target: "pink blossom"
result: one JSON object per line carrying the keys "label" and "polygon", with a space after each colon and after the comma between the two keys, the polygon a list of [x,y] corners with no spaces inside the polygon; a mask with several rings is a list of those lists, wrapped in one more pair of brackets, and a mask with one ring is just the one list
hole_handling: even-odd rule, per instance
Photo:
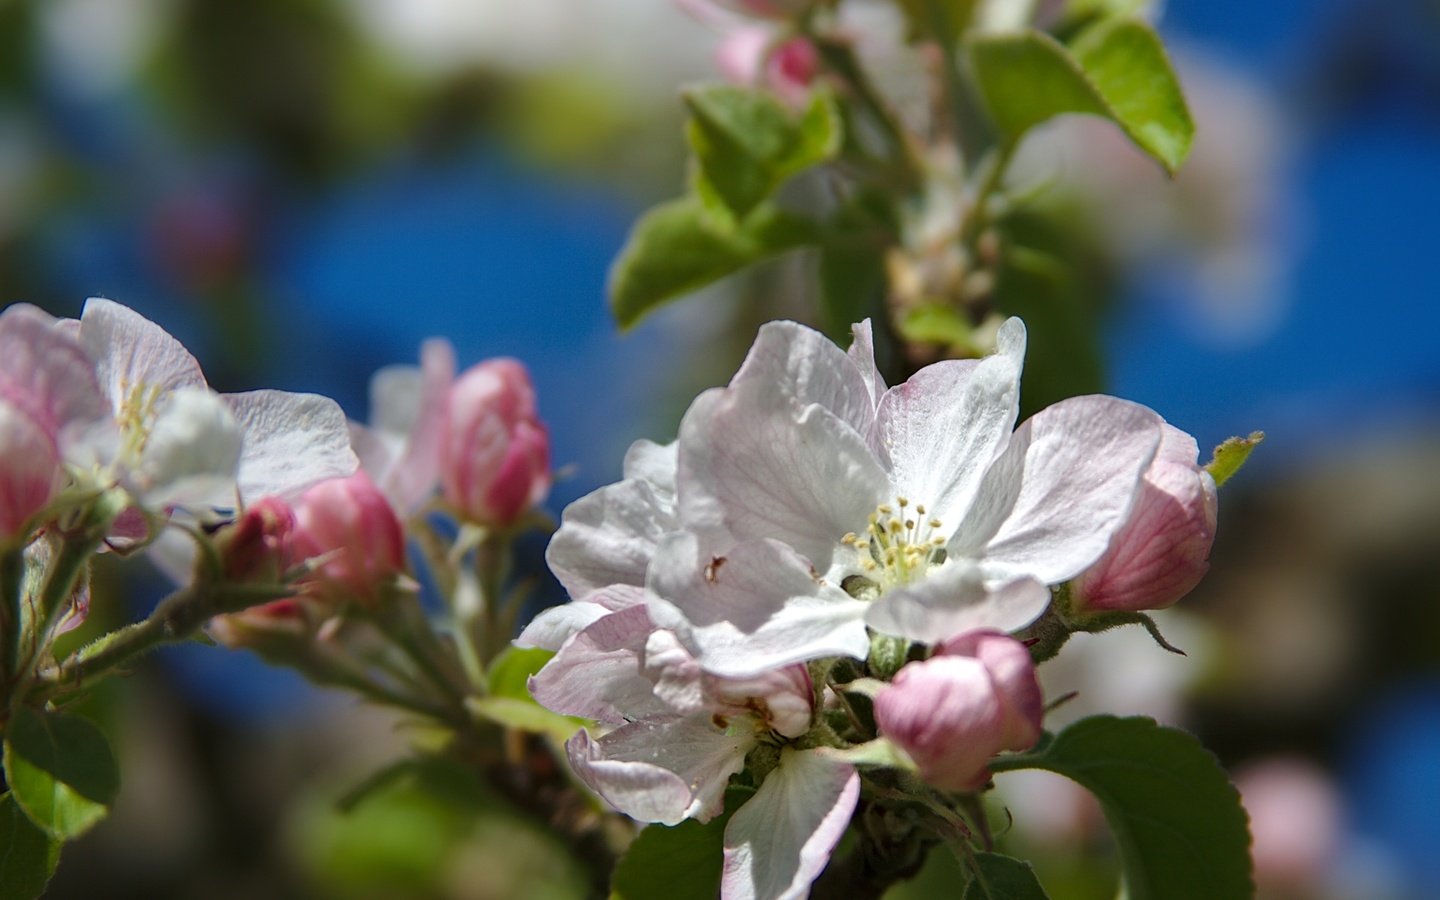
{"label": "pink blossom", "polygon": [[236,522],[226,531],[221,543],[221,556],[225,577],[236,582],[264,581],[278,582],[295,561],[293,546],[297,522],[294,510],[280,497],[267,497],[248,507]]}
{"label": "pink blossom", "polygon": [[404,537],[401,524],[386,498],[362,471],[352,476],[325,481],[307,490],[296,503],[294,548],[298,559],[322,559],[310,583],[313,592],[321,597],[338,601],[353,600],[363,604],[374,604],[381,599],[383,590],[405,568]]}
{"label": "pink blossom", "polygon": [[1134,611],[1169,607],[1191,591],[1206,573],[1217,522],[1217,488],[1211,476],[1197,465],[1198,449],[1194,438],[1166,423],[1157,456],[1144,475],[1139,494],[1126,524],[1112,539],[1107,553],[1075,582],[1072,596],[1078,609],[1085,611]]}
{"label": "pink blossom", "polygon": [[980,789],[988,779],[987,762],[1001,750],[1022,750],[1034,745],[1041,733],[1042,698],[1030,656],[1024,645],[997,632],[975,631],[945,643],[937,657],[903,666],[891,684],[876,695],[873,707],[880,732],[903,749],[916,762],[925,780],[941,789],[967,791]]}
{"label": "pink blossom", "polygon": [[818,52],[811,41],[799,35],[777,41],[771,30],[761,26],[744,26],[728,32],[716,49],[716,65],[729,81],[740,85],[767,87],[788,104],[794,107],[802,106],[809,97],[811,84],[819,72],[820,64]]}
{"label": "pink blossom", "polygon": [[446,502],[465,520],[500,527],[508,526],[546,497],[551,483],[548,431],[537,415],[535,393],[525,366],[513,359],[493,359],[476,365],[461,375],[450,388],[440,449],[440,480]]}

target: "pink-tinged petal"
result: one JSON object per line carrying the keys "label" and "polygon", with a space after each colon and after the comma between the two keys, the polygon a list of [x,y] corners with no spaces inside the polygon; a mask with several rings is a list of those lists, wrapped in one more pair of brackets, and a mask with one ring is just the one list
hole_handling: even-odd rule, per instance
{"label": "pink-tinged petal", "polygon": [[271,495],[289,497],[327,479],[348,477],[357,471],[358,460],[351,447],[348,425],[342,409],[332,400],[318,395],[269,390],[224,395],[245,434],[238,475],[239,492],[243,500],[250,500]]}
{"label": "pink-tinged petal", "polygon": [[709,676],[706,680],[707,693],[715,701],[739,711],[750,711],[761,717],[767,726],[785,737],[798,738],[809,731],[813,723],[815,694],[808,667],[803,665],[791,665],[747,678],[724,678]]}
{"label": "pink-tinged petal", "polygon": [[27,539],[35,518],[50,502],[59,487],[61,470],[58,449],[50,435],[22,409],[0,398],[0,545],[19,546]]}
{"label": "pink-tinged petal", "polygon": [[[63,456],[74,457],[77,450],[114,429],[110,403],[101,390],[93,360],[81,344],[76,327],[65,324],[29,304],[15,304],[0,312],[0,398],[17,406],[56,442]],[[74,459],[87,464],[94,460]]]}
{"label": "pink-tinged petal", "polygon": [[1146,407],[1112,397],[1095,395],[1066,399],[1036,414],[1016,431],[1007,450],[991,467],[972,507],[948,546],[951,557],[982,559],[992,577],[1031,576],[1047,584],[1057,584],[1080,574],[1105,552],[1112,536],[1124,524],[1138,494],[1141,478],[1153,459],[1161,437],[1162,419]]}
{"label": "pink-tinged petal", "polygon": [[513,643],[521,648],[540,648],[556,651],[572,636],[604,615],[644,603],[644,589],[639,587],[617,584],[595,590],[574,601],[543,610],[527,625]]}
{"label": "pink-tinged petal", "polygon": [[852,342],[847,351],[847,355],[858,370],[871,398],[872,406],[877,406],[887,390],[887,385],[876,363],[872,322],[869,318],[852,326]]}
{"label": "pink-tinged petal", "polygon": [[812,882],[821,872],[848,825],[859,795],[860,779],[854,767],[814,751],[786,750],[777,768],[770,773],[755,794],[732,817],[726,827],[721,897],[725,900],[790,900],[807,896]]}
{"label": "pink-tinged petal", "polygon": [[572,597],[578,597],[600,588],[615,584],[644,585],[646,569],[659,541],[676,528],[675,516],[670,502],[647,481],[627,480],[601,488],[570,504],[563,512],[561,526],[552,539],[546,551],[546,563]]}
{"label": "pink-tinged petal", "polygon": [[646,676],[653,684],[654,694],[676,715],[687,715],[705,710],[713,712],[716,705],[705,689],[708,678],[694,657],[673,632],[666,630],[655,630],[649,636],[645,645],[644,669]]}
{"label": "pink-tinged petal", "polygon": [[539,703],[552,711],[617,725],[633,719],[665,715],[670,709],[655,696],[652,682],[643,670],[645,645],[654,627],[644,606],[635,606],[600,618],[572,637],[540,671],[529,679],[530,693]]}
{"label": "pink-tinged petal", "polygon": [[1038,618],[1050,603],[1050,593],[1044,584],[1029,578],[1018,578],[996,584],[987,583],[984,570],[963,560],[958,560],[935,569],[922,580],[888,590],[870,606],[864,620],[877,631],[927,643],[941,641],[966,631],[982,628],[1010,631],[1018,630]]}
{"label": "pink-tinged petal", "polygon": [[872,442],[881,458],[889,462],[892,477],[899,491],[914,502],[925,505],[930,515],[953,529],[968,510],[990,464],[1007,445],[1018,415],[1020,378],[1025,348],[1025,331],[1019,319],[1012,318],[1003,324],[998,334],[999,353],[977,361],[945,360],[922,369],[903,384],[891,388],[880,401]]}
{"label": "pink-tinged petal", "polygon": [[674,441],[663,445],[643,439],[634,442],[627,450],[623,464],[623,478],[627,480],[640,480],[649,483],[659,496],[669,499],[672,503],[675,491],[678,461],[678,443]]}
{"label": "pink-tinged petal", "polygon": [[204,387],[206,383],[198,362],[181,343],[158,325],[125,306],[103,298],[92,298],[86,302],[80,321],[80,338],[90,356],[94,359],[100,386],[117,410],[124,404],[130,392],[141,385],[157,389],[163,393],[186,387]]}
{"label": "pink-tinged petal", "polygon": [[827,571],[845,533],[863,529],[868,515],[893,494],[890,481],[864,440],[851,426],[817,404],[798,410],[769,384],[749,379],[735,387],[707,392],[696,399],[682,422],[679,443],[680,518],[687,529],[699,533],[709,545],[721,547],[732,542],[767,538],[784,542],[808,559],[821,572]]}
{"label": "pink-tinged petal", "polygon": [[791,321],[774,321],[762,326],[746,358],[730,383],[732,389],[748,382],[757,382],[766,391],[789,401],[797,411],[816,403],[863,436],[869,432],[874,417],[874,403],[863,372],[844,351],[821,333]]}
{"label": "pink-tinged petal", "polygon": [[393,463],[378,483],[403,515],[412,515],[428,500],[438,484],[441,442],[444,430],[447,395],[455,376],[456,365],[453,347],[443,338],[424,341],[421,350],[421,367],[400,375],[382,376],[383,370],[372,380],[372,426],[399,438]]}
{"label": "pink-tinged petal", "polygon": [[869,649],[869,638],[863,620],[867,604],[820,580],[804,559],[779,541],[744,542],[729,549],[723,557],[702,554],[695,536],[681,533],[668,538],[658,550],[649,572],[649,608],[657,626],[674,630],[694,653],[706,670],[725,677],[751,677],[788,664],[834,655],[864,658]]}
{"label": "pink-tinged petal", "polygon": [[716,47],[714,57],[716,67],[724,78],[734,84],[750,87],[757,86],[761,80],[771,38],[770,29],[759,26],[742,26],[726,33]]}
{"label": "pink-tinged petal", "polygon": [[372,606],[386,599],[389,586],[405,570],[404,531],[387,499],[363,471],[346,477],[328,479],[306,490],[294,505],[295,525],[291,550],[297,559],[314,559],[319,566],[303,580],[309,594],[330,601],[353,601]]}
{"label": "pink-tinged petal", "polygon": [[616,809],[640,821],[673,825],[689,817],[706,822],[722,811],[724,790],[731,776],[743,768],[745,756],[755,744],[755,731],[741,724],[728,728],[719,727],[708,712],[682,718],[637,721],[620,727],[596,739],[583,730],[566,743],[569,759],[576,775]]}

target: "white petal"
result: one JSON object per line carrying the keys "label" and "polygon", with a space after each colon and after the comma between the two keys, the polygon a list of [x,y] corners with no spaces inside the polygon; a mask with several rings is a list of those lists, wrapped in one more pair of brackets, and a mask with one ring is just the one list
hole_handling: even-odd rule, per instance
{"label": "white petal", "polygon": [[80,322],[79,335],[84,346],[95,362],[99,383],[117,411],[124,403],[128,392],[143,385],[167,392],[183,387],[203,387],[206,383],[198,363],[180,342],[159,326],[125,306],[103,298],[92,298],[86,302]]}
{"label": "white petal", "polygon": [[961,560],[940,567],[917,583],[891,589],[872,604],[866,615],[866,622],[878,631],[927,643],[935,643],[972,629],[989,628],[1009,632],[1022,628],[1043,613],[1050,601],[1050,592],[1045,585],[1032,579],[1021,578],[987,588],[983,568]]}
{"label": "white petal", "polygon": [[897,489],[914,502],[927,505],[928,513],[953,530],[967,510],[988,467],[1003,448],[1013,430],[1018,414],[1020,378],[1025,348],[1025,331],[1019,319],[1012,318],[1001,326],[998,342],[1002,352],[978,361],[946,360],[923,368],[904,384],[891,388],[880,401],[872,442],[882,460],[888,460]]}
{"label": "white petal", "polygon": [[644,603],[644,588],[617,584],[593,591],[574,601],[543,610],[527,625],[513,643],[521,648],[539,648],[558,651],[565,641],[598,619],[613,612]]}
{"label": "white petal", "polygon": [[608,724],[621,724],[625,721],[667,714],[670,708],[655,696],[652,682],[643,670],[645,645],[654,627],[644,606],[636,606],[603,616],[569,639],[558,652],[529,682],[530,692],[540,704],[555,712],[592,719]]}
{"label": "white petal", "polygon": [[597,589],[616,584],[643,586],[646,568],[659,541],[677,527],[671,504],[645,480],[627,480],[598,489],[570,504],[563,512],[561,525],[546,550],[546,563],[573,598]]}
{"label": "white petal", "polygon": [[726,827],[721,897],[725,900],[790,900],[807,896],[812,882],[821,872],[848,825],[859,795],[860,779],[854,767],[812,751],[785,750],[779,766],[769,774],[757,792],[732,817]]}
{"label": "white petal", "polygon": [[733,546],[724,557],[703,556],[696,537],[681,533],[664,541],[650,568],[650,609],[657,626],[674,630],[710,673],[732,677],[749,677],[787,664],[839,654],[863,659],[869,650],[869,638],[862,620],[867,604],[818,579],[805,560],[777,541],[752,541]]}
{"label": "white petal", "polygon": [[757,382],[770,392],[785,398],[798,409],[817,403],[861,434],[868,434],[873,418],[875,404],[862,371],[848,355],[821,333],[791,321],[774,321],[762,326],[746,358],[730,383],[732,388],[748,381]]}
{"label": "white petal", "polygon": [[687,413],[680,428],[679,515],[686,528],[701,535],[709,546],[765,538],[783,541],[808,559],[821,572],[827,571],[845,533],[863,530],[869,514],[893,492],[890,481],[864,440],[850,426],[817,404],[796,412],[785,399],[762,383],[752,382],[700,395]]}
{"label": "white petal", "polygon": [[671,503],[676,490],[677,456],[677,441],[662,445],[643,439],[634,442],[627,451],[623,465],[623,479],[637,479],[649,483],[658,494],[670,498]]}
{"label": "white petal", "polygon": [[870,395],[872,404],[877,406],[888,388],[875,362],[873,331],[871,320],[867,319],[852,326],[852,342],[846,353],[859,371]]}
{"label": "white petal", "polygon": [[571,766],[581,779],[618,810],[638,820],[673,825],[689,817],[707,821],[723,810],[723,795],[730,776],[742,769],[745,756],[755,744],[755,731],[743,722],[730,729],[719,729],[708,712],[682,718],[636,721],[594,739],[583,730],[566,743]]}
{"label": "white petal", "polygon": [[131,476],[144,504],[153,509],[173,505],[232,508],[235,504],[236,473],[242,452],[242,430],[221,396],[203,387],[185,387],[163,396]]}
{"label": "white petal", "polygon": [[318,395],[269,390],[224,395],[245,433],[238,478],[241,497],[247,502],[271,495],[294,495],[321,481],[353,475],[359,463],[350,445],[349,429],[343,412],[333,400]]}
{"label": "white petal", "polygon": [[992,577],[1030,576],[1052,586],[1080,574],[1104,553],[1114,532],[1123,525],[1139,490],[1141,478],[1154,456],[1161,437],[1162,419],[1146,407],[1108,396],[1083,396],[1062,401],[1036,414],[1016,431],[1005,453],[991,466],[972,510],[950,542],[950,556],[982,559]]}

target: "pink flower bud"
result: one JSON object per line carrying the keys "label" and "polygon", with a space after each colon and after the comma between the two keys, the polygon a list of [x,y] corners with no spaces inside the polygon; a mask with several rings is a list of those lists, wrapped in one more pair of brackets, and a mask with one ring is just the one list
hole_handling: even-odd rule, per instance
{"label": "pink flower bud", "polygon": [[965,634],[944,644],[938,656],[903,666],[890,685],[877,694],[873,704],[879,732],[903,749],[916,763],[924,780],[944,790],[974,791],[983,786],[989,777],[987,763],[1001,750],[1022,750],[1034,745],[1041,733],[1042,697],[1028,650],[1020,643],[997,632],[982,631]]}
{"label": "pink flower bud", "polygon": [[1078,611],[1133,611],[1164,608],[1178,601],[1195,587],[1206,572],[1217,523],[1217,494],[1214,479],[1197,464],[1198,448],[1193,437],[1167,424],[1156,457],[1144,477],[1128,522],[1115,534],[1105,555],[1073,583],[1072,598]]}
{"label": "pink flower bud", "polygon": [[23,542],[28,537],[27,530],[33,518],[47,506],[56,493],[60,476],[59,450],[53,437],[19,407],[0,398],[0,543]]}
{"label": "pink flower bud", "polygon": [[385,497],[362,471],[352,476],[324,481],[306,491],[295,506],[295,532],[293,546],[296,560],[319,559],[319,567],[309,581],[309,588],[319,597],[335,601],[352,600],[371,606],[381,598],[383,589],[405,568],[403,528]]}
{"label": "pink flower bud", "polygon": [[217,616],[208,623],[207,632],[218,642],[233,649],[264,645],[277,636],[294,638],[304,636],[313,629],[312,610],[301,598],[288,598],[270,602],[236,613]]}
{"label": "pink flower bud", "polygon": [[225,577],[234,582],[261,582],[278,583],[295,561],[293,544],[297,522],[295,513],[285,501],[277,497],[266,497],[248,507],[241,516],[224,534],[220,541],[220,551]]}
{"label": "pink flower bud", "polygon": [[819,71],[819,53],[807,38],[796,36],[773,44],[770,30],[762,27],[743,27],[729,33],[716,50],[716,63],[722,74],[733,83],[748,86],[763,86],[769,88],[786,103],[793,107],[800,107],[809,99],[811,85]]}
{"label": "pink flower bud", "polygon": [[537,415],[534,390],[524,365],[512,359],[495,359],[478,364],[461,375],[450,387],[441,450],[441,481],[445,500],[463,519],[488,525],[507,526],[544,499],[551,484],[548,431]]}

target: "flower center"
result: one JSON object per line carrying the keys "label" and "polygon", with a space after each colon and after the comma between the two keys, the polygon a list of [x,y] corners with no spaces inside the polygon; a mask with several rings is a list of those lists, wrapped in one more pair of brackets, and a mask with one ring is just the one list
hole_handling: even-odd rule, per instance
{"label": "flower center", "polygon": [[855,552],[859,573],[845,579],[844,588],[855,597],[876,596],[891,587],[910,583],[923,577],[931,567],[944,561],[946,553],[942,521],[928,515],[924,505],[911,506],[907,498],[898,497],[894,505],[882,504],[868,517],[868,524],[863,534],[847,533],[840,542]]}
{"label": "flower center", "polygon": [[156,408],[161,392],[159,386],[142,383],[122,386],[123,400],[117,415],[117,421],[122,437],[122,452],[127,460],[138,460],[144,451],[156,414]]}

